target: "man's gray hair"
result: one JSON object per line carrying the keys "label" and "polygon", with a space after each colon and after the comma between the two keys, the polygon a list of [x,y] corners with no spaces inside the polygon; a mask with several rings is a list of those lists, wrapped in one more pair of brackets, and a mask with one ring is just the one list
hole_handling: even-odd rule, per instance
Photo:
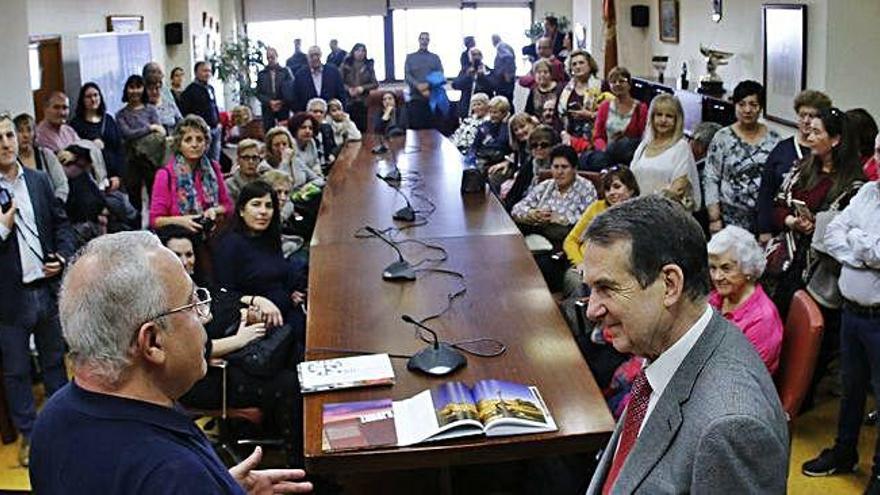
{"label": "man's gray hair", "polygon": [[710,240],[707,246],[708,255],[722,255],[729,252],[731,256],[738,264],[741,271],[754,280],[758,279],[762,274],[766,265],[766,260],[763,251],[752,233],[736,225],[729,225],[714,235]]}
{"label": "man's gray hair", "polygon": [[[167,309],[166,289],[149,255],[163,247],[158,237],[148,231],[130,231],[101,236],[88,243],[68,270],[61,287],[59,306],[61,325],[74,364],[80,366],[87,365],[93,373],[111,385],[118,384],[123,374],[131,365],[132,341],[140,326]],[[76,265],[86,262],[98,265],[98,270],[77,269]],[[71,280],[71,274],[75,274],[76,280]]]}
{"label": "man's gray hair", "polygon": [[306,107],[307,111],[311,111],[314,108],[321,108],[326,114],[327,108],[327,103],[323,98],[316,97],[309,100]]}
{"label": "man's gray hair", "polygon": [[713,122],[704,121],[697,125],[693,132],[693,140],[696,141],[707,148],[711,142],[716,132],[722,128],[720,124]]}

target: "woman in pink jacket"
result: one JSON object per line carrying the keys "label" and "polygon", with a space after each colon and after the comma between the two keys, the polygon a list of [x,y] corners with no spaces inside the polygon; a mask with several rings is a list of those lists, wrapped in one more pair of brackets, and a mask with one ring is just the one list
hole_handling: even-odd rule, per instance
{"label": "woman in pink jacket", "polygon": [[188,115],[178,125],[174,132],[172,148],[173,156],[164,167],[157,172],[154,180],[151,199],[149,223],[151,228],[158,228],[168,225],[178,225],[193,233],[202,232],[206,227],[210,229],[218,219],[233,209],[218,162],[212,163],[206,155],[210,142],[210,130],[202,118],[194,115]]}
{"label": "woman in pink jacket", "polygon": [[743,331],[745,336],[752,344],[766,365],[770,373],[774,374],[778,367],[783,333],[783,325],[776,307],[757,281],[764,269],[766,262],[761,248],[751,233],[740,227],[731,225],[726,227],[713,236],[707,246],[709,256],[710,276],[714,288],[709,297],[709,303],[720,313]]}

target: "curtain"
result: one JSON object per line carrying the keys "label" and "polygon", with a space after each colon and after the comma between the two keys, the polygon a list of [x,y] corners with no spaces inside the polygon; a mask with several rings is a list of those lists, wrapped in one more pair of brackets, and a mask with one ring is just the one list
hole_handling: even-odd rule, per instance
{"label": "curtain", "polygon": [[611,69],[618,65],[617,42],[616,16],[614,0],[603,0],[603,16],[605,28],[604,39],[604,75],[607,76]]}

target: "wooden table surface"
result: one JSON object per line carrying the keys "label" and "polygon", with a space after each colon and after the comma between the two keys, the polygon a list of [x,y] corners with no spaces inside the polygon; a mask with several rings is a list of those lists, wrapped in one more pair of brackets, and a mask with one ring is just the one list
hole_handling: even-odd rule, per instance
{"label": "wooden table surface", "polygon": [[[398,233],[397,239],[414,238],[445,247],[450,258],[438,266],[463,273],[467,290],[442,317],[428,323],[446,341],[488,337],[503,341],[508,351],[498,358],[468,357],[468,366],[447,377],[434,378],[406,371],[406,359],[393,359],[397,382],[394,386],[338,391],[304,395],[306,469],[316,473],[383,471],[493,462],[595,450],[605,443],[615,425],[601,394],[518,231],[496,199],[488,194],[464,199],[458,190],[462,161],[455,148],[433,130],[408,134],[406,148],[419,142],[418,160],[399,165],[402,170],[419,170],[437,210],[428,225]],[[449,275],[422,271],[414,282],[389,282],[381,279],[382,268],[398,258],[390,246],[375,238],[357,239],[352,234],[366,222],[383,229],[392,223],[383,219],[395,196],[382,181],[368,179],[379,165],[369,151],[373,144],[368,139],[357,153],[334,166],[325,194],[310,255],[310,299],[307,334],[307,359],[322,359],[343,355],[326,349],[341,349],[411,355],[425,346],[415,335],[413,327],[399,319],[405,312],[418,319],[443,309],[447,293],[457,290],[461,282]],[[559,428],[558,432],[493,438],[475,437],[407,447],[331,453],[322,452],[322,406],[326,403],[386,398],[403,399],[445,381],[460,380],[470,384],[486,377],[537,385]],[[405,257],[413,263],[438,253],[409,242],[402,247]]]}

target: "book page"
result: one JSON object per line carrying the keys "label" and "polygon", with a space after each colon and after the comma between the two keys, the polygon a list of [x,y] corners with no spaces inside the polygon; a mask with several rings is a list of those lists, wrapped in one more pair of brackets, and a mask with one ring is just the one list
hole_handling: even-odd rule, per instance
{"label": "book page", "polygon": [[393,402],[393,406],[395,424],[399,446],[407,446],[422,442],[440,431],[440,429],[431,396],[431,390],[426,390],[408,399]]}
{"label": "book page", "polygon": [[394,372],[388,354],[377,354],[342,358],[303,362],[297,365],[297,369],[302,393],[353,387],[394,384]]}
{"label": "book page", "polygon": [[545,405],[537,393],[536,388],[521,384],[497,380],[483,380],[475,384],[473,394],[476,400],[480,419],[486,427],[488,435],[490,429],[496,429],[503,425],[518,427],[513,429],[506,429],[504,433],[500,431],[492,431],[492,435],[527,433],[531,431],[541,431],[556,430],[555,424]]}
{"label": "book page", "polygon": [[392,403],[390,399],[368,401],[324,404],[323,409],[323,432],[322,445],[324,452],[330,452],[387,446],[392,446],[397,444],[392,408]]}

